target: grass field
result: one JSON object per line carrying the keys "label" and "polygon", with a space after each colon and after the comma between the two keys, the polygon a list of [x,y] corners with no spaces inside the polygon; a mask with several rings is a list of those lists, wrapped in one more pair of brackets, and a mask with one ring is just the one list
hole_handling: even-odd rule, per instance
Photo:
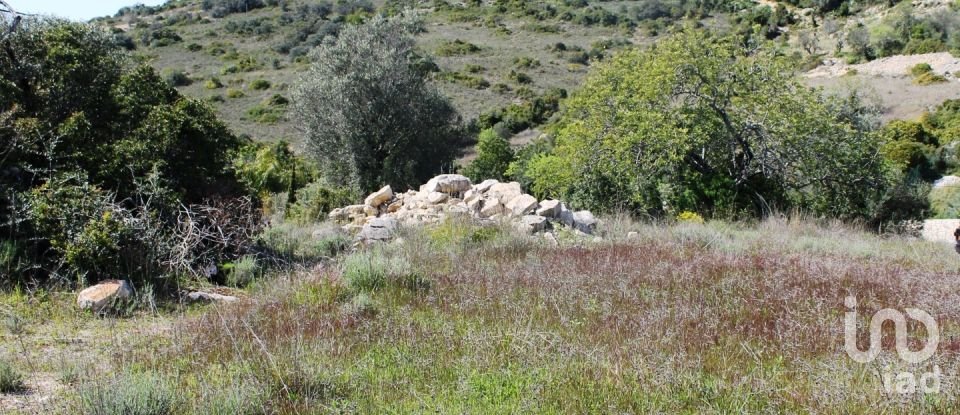
{"label": "grass field", "polygon": [[[21,331],[5,330],[3,358],[25,375],[26,392],[0,397],[4,410],[98,413],[752,413],[953,413],[960,405],[956,376],[960,306],[960,263],[951,247],[895,237],[883,238],[842,227],[778,219],[754,225],[719,223],[648,226],[608,217],[603,241],[591,241],[560,233],[560,246],[500,228],[479,228],[455,221],[425,230],[407,230],[401,241],[344,255],[332,261],[266,278],[240,294],[245,299],[237,304],[187,308],[162,304],[157,313],[140,311],[127,318],[96,318],[70,311],[68,295],[5,296],[2,304],[21,318]],[[854,362],[844,353],[844,298],[852,294],[858,298],[861,348],[867,345],[866,321],[881,307],[925,309],[939,321],[941,342],[933,359],[913,368],[897,360],[888,326],[881,357],[867,366]],[[939,394],[885,394],[882,379],[885,370],[923,372],[936,365],[943,375]],[[922,327],[909,325],[912,348],[925,338]]]}

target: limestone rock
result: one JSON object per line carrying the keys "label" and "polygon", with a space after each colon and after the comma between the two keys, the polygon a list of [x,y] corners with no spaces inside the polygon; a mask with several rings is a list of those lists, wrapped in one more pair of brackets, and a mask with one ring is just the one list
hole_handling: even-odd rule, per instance
{"label": "limestone rock", "polygon": [[483,203],[483,206],[480,210],[480,218],[491,218],[497,215],[503,214],[505,211],[505,207],[496,200],[488,200]]}
{"label": "limestone rock", "polygon": [[635,231],[628,232],[627,239],[638,239],[639,237],[639,233]]}
{"label": "limestone rock", "polygon": [[433,192],[428,195],[427,200],[432,204],[440,204],[448,200],[449,196],[447,193]]}
{"label": "limestone rock", "polygon": [[512,182],[508,183],[497,183],[492,185],[487,192],[485,196],[489,199],[496,199],[499,203],[504,204],[523,194],[520,184],[516,182]]}
{"label": "limestone rock", "polygon": [[548,243],[549,244],[553,246],[559,246],[559,241],[555,235],[551,232],[545,232],[543,236],[544,236],[544,238]]}
{"label": "limestone rock", "polygon": [[462,175],[454,174],[445,174],[432,178],[421,190],[421,192],[431,193],[438,192],[449,194],[459,194],[471,189],[471,183],[470,179]]}
{"label": "limestone rock", "polygon": [[536,209],[538,205],[537,199],[531,195],[521,194],[506,203],[506,209],[513,214],[519,216],[525,215],[529,213],[533,213]]}
{"label": "limestone rock", "polygon": [[573,213],[574,227],[578,230],[582,232],[587,234],[591,234],[595,231],[597,220],[591,212],[585,210]]}
{"label": "limestone rock", "polygon": [[945,176],[938,180],[934,184],[934,189],[938,189],[948,187],[960,187],[960,177],[950,175],[952,176]]}
{"label": "limestone rock", "polygon": [[365,200],[365,204],[372,207],[377,208],[394,198],[394,193],[390,185],[388,185],[375,192],[369,195]]}
{"label": "limestone rock", "polygon": [[473,190],[481,194],[485,193],[494,185],[500,182],[494,179],[488,179],[475,186]]}
{"label": "limestone rock", "polygon": [[374,217],[378,216],[379,212],[378,208],[369,205],[365,205],[363,214],[368,217]]}
{"label": "limestone rock", "polygon": [[522,231],[532,234],[545,230],[548,223],[547,218],[542,216],[534,215],[525,215],[520,219],[520,223],[518,224],[518,228]]}
{"label": "limestone rock", "polygon": [[201,302],[208,303],[231,303],[239,300],[237,297],[199,291],[187,293],[186,300],[191,303],[197,303]]}
{"label": "limestone rock", "polygon": [[538,209],[536,210],[536,214],[547,218],[556,218],[560,215],[561,202],[556,200],[546,200],[541,202]]}
{"label": "limestone rock", "polygon": [[391,239],[394,235],[399,225],[396,219],[392,217],[382,217],[372,219],[364,225],[357,237],[360,240],[367,243],[373,242],[386,241]]}
{"label": "limestone rock", "polygon": [[106,307],[110,306],[113,301],[118,300],[127,299],[133,296],[133,290],[130,284],[125,280],[106,280],[83,290],[78,294],[77,301],[77,305],[82,309],[97,312],[103,311]]}

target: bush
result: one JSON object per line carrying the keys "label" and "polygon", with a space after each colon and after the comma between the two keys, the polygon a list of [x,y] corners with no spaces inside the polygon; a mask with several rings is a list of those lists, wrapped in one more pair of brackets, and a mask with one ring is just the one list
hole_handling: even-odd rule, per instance
{"label": "bush", "polygon": [[357,252],[345,258],[343,264],[343,276],[350,290],[356,293],[366,293],[379,291],[389,285],[401,288],[416,290],[422,289],[429,284],[411,265],[406,259],[400,256],[390,255],[381,249],[375,249],[369,251]]}
{"label": "bush", "polygon": [[192,84],[192,80],[184,71],[175,69],[173,70],[167,70],[165,76],[165,80],[169,86],[177,87],[188,86]]}
{"label": "bush", "polygon": [[930,205],[933,217],[937,219],[956,219],[960,218],[960,187],[954,186],[948,186],[934,189],[929,193]]}
{"label": "bush", "polygon": [[235,262],[226,264],[222,267],[226,273],[226,283],[231,286],[236,287],[245,287],[260,277],[262,274],[261,268],[255,256],[247,255]]}
{"label": "bush", "polygon": [[14,393],[22,391],[25,387],[23,380],[23,376],[13,368],[11,364],[4,359],[0,359],[0,393]]}
{"label": "bush", "polygon": [[361,198],[356,191],[346,188],[337,188],[318,181],[307,185],[296,193],[296,202],[291,205],[287,212],[287,218],[299,223],[315,223],[325,220],[327,216],[333,209],[352,204]]}
{"label": "bush", "polygon": [[79,393],[80,397],[80,413],[92,415],[166,415],[174,412],[180,403],[180,396],[175,387],[168,377],[150,372],[128,372],[119,373],[110,379],[81,385]]}
{"label": "bush", "polygon": [[465,42],[457,38],[456,40],[443,42],[436,50],[436,55],[446,57],[464,55],[475,53],[481,51],[480,47],[468,42]]}
{"label": "bush", "polygon": [[485,129],[480,134],[477,149],[477,157],[464,169],[463,173],[476,183],[488,179],[505,180],[505,174],[510,164],[514,158],[514,153],[508,140],[501,136],[491,129]]}
{"label": "bush", "polygon": [[252,81],[249,87],[252,90],[265,90],[271,88],[272,84],[268,81],[263,79],[258,79],[253,81]]}
{"label": "bush", "polygon": [[214,77],[206,81],[204,85],[206,89],[218,89],[223,87],[224,86],[220,80],[219,78]]}
{"label": "bush", "polygon": [[481,90],[488,88],[490,85],[488,81],[482,77],[469,75],[459,72],[442,72],[436,75],[437,79],[460,84],[470,88]]}
{"label": "bush", "polygon": [[242,91],[237,89],[229,88],[226,92],[226,96],[229,98],[233,99],[240,98],[244,97],[245,95]]}

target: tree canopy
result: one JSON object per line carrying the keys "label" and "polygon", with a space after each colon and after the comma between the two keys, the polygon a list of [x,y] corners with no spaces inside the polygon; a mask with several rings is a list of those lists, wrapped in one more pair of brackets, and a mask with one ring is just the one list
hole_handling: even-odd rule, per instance
{"label": "tree canopy", "polygon": [[352,187],[367,191],[389,184],[397,188],[414,187],[445,169],[450,170],[463,138],[460,116],[447,99],[430,83],[411,33],[417,27],[408,20],[377,17],[362,25],[345,28],[336,40],[319,46],[313,53],[314,64],[303,78],[294,93],[295,112],[305,131],[309,153],[316,158],[327,181],[335,185]]}
{"label": "tree canopy", "polygon": [[772,210],[800,209],[834,217],[866,216],[888,183],[888,170],[879,152],[879,141],[867,132],[874,126],[864,118],[863,106],[855,101],[826,97],[798,82],[792,71],[773,51],[747,43],[736,37],[718,37],[699,31],[689,30],[663,40],[648,50],[631,49],[600,65],[578,92],[569,100],[563,116],[556,127],[555,149],[530,161],[525,174],[533,179],[532,189],[543,196],[568,197],[583,207],[604,210],[624,209],[656,215],[687,210],[728,215],[744,213],[764,215]]}

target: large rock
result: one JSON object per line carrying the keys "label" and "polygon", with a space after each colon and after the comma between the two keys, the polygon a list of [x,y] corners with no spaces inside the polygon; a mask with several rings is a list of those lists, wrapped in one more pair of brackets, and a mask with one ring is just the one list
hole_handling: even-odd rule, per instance
{"label": "large rock", "polygon": [[390,185],[388,185],[375,192],[369,195],[365,200],[365,204],[372,207],[377,208],[394,198],[394,193]]}
{"label": "large rock", "polygon": [[960,177],[950,175],[952,176],[945,176],[935,182],[933,187],[936,189],[951,187],[960,187]]}
{"label": "large rock", "polygon": [[545,200],[539,204],[539,208],[536,210],[536,214],[548,218],[558,218],[560,213],[561,207],[561,202],[556,200]]}
{"label": "large rock", "polygon": [[133,290],[130,284],[124,280],[106,280],[83,290],[78,294],[77,301],[77,305],[82,309],[97,312],[103,311],[117,300],[130,299],[133,295]]}
{"label": "large rock", "polygon": [[532,213],[536,210],[538,203],[537,199],[530,195],[522,194],[509,201],[506,205],[507,210],[513,214],[519,216],[525,215],[529,213]]}
{"label": "large rock", "polygon": [[475,186],[474,185],[474,190],[479,193],[484,193],[488,191],[491,187],[500,181],[493,179],[488,179]]}
{"label": "large rock", "polygon": [[495,199],[500,203],[505,205],[517,197],[523,194],[520,184],[516,182],[511,182],[509,183],[499,183],[493,184],[485,194],[486,198],[491,199]]}
{"label": "large rock", "polygon": [[399,224],[395,218],[386,216],[384,217],[374,218],[368,221],[363,227],[357,237],[360,240],[367,243],[373,242],[386,241],[391,239],[395,234]]}
{"label": "large rock", "polygon": [[596,230],[597,220],[591,212],[585,210],[573,213],[573,217],[574,227],[578,230],[587,234],[591,234]]}
{"label": "large rock", "polygon": [[953,243],[959,243],[954,235],[955,231],[960,227],[960,220],[956,219],[937,219],[935,220],[926,220],[921,235],[923,239],[934,242]]}
{"label": "large rock", "polygon": [[470,179],[464,176],[456,174],[445,174],[433,178],[425,184],[421,191],[426,193],[439,192],[449,194],[459,194],[471,189],[472,185]]}
{"label": "large rock", "polygon": [[479,213],[481,218],[490,218],[505,213],[506,209],[498,200],[494,199],[484,201]]}
{"label": "large rock", "polygon": [[428,202],[432,204],[440,204],[445,202],[449,199],[449,195],[447,193],[435,192],[431,192],[427,197]]}

